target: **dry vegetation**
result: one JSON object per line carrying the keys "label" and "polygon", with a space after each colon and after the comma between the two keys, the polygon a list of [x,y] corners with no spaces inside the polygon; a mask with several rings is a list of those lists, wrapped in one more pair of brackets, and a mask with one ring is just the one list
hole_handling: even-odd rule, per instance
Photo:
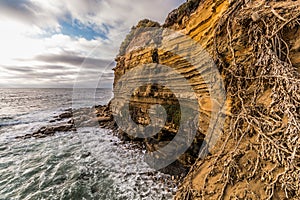
{"label": "dry vegetation", "polygon": [[300,37],[300,11],[299,2],[289,1],[256,1],[248,2],[241,0],[236,0],[231,3],[229,8],[220,21],[215,33],[214,42],[215,48],[214,52],[216,61],[224,77],[227,93],[232,103],[231,114],[228,118],[228,126],[224,128],[224,132],[219,147],[213,151],[213,155],[203,160],[199,159],[190,171],[189,175],[181,186],[176,198],[181,200],[194,199],[300,199],[300,92],[300,84],[299,73],[291,59],[292,38]]}

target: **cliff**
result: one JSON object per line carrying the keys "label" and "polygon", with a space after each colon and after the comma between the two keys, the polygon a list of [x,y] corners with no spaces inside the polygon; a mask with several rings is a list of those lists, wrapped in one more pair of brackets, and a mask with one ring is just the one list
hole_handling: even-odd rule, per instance
{"label": "cliff", "polygon": [[[300,66],[300,4],[296,1],[257,1],[193,0],[186,3],[170,13],[163,26],[149,20],[143,20],[134,28],[123,43],[116,61],[114,89],[116,89],[121,78],[139,66],[153,63],[170,67],[185,78],[195,94],[198,105],[194,107],[188,105],[189,112],[198,111],[200,116],[194,116],[200,125],[188,151],[178,158],[178,162],[186,166],[191,166],[189,173],[180,187],[175,199],[300,199],[300,152],[299,148],[300,138],[300,82],[299,78]],[[145,126],[151,123],[150,109],[153,104],[163,105],[168,116],[162,130],[152,138],[143,139],[149,151],[155,151],[173,140],[181,126],[182,105],[173,90],[180,92],[184,99],[188,99],[188,87],[166,73],[164,78],[174,83],[174,90],[160,84],[145,84],[134,89],[130,97],[130,112],[132,120],[136,123]],[[214,82],[214,86],[223,83],[227,100],[222,101],[221,95],[214,94],[215,89],[222,95],[220,88],[215,86],[210,89],[212,82],[207,82],[209,76],[217,74],[205,61],[201,61],[200,67],[196,68],[191,60],[201,59],[196,47],[198,43],[213,60],[222,80]],[[212,144],[206,139],[210,131],[219,136],[216,144],[208,146],[210,153],[206,156],[198,156],[202,142]],[[215,106],[221,102],[218,118],[225,117],[220,129],[210,128],[215,111]],[[143,75],[133,74],[127,81],[131,86],[143,79]],[[181,33],[174,39],[172,31],[167,34],[166,28]],[[150,74],[156,69],[149,64]],[[180,34],[187,36],[191,41]]]}

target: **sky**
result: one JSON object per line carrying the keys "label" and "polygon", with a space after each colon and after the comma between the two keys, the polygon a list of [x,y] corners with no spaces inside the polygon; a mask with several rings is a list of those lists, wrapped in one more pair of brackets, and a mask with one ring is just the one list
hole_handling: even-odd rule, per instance
{"label": "sky", "polygon": [[113,75],[114,59],[118,53],[119,47],[122,41],[132,26],[136,25],[139,20],[146,18],[163,23],[168,13],[186,0],[73,0],[0,0],[0,88],[60,88],[73,87],[74,84],[80,87],[92,87],[97,83],[99,87],[104,87],[108,88],[112,87]]}

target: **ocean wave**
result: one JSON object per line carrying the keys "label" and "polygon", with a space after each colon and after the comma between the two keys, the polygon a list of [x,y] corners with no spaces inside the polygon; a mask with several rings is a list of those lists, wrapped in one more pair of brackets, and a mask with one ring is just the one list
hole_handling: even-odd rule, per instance
{"label": "ocean wave", "polygon": [[[0,127],[11,126],[19,125],[23,123],[20,121],[15,121],[1,122],[1,119],[0,121]],[[29,122],[27,123],[32,123],[30,122]],[[25,124],[27,124],[26,122]]]}

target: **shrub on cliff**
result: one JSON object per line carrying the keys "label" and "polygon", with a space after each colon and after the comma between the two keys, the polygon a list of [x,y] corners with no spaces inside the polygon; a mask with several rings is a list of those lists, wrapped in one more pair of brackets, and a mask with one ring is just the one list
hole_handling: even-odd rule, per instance
{"label": "shrub on cliff", "polygon": [[144,20],[139,21],[139,23],[135,26],[132,27],[130,32],[126,37],[124,41],[122,43],[120,47],[119,54],[120,56],[125,54],[128,46],[136,34],[137,35],[143,28],[150,27],[161,27],[159,23],[157,22],[152,21],[148,19],[144,19]]}

